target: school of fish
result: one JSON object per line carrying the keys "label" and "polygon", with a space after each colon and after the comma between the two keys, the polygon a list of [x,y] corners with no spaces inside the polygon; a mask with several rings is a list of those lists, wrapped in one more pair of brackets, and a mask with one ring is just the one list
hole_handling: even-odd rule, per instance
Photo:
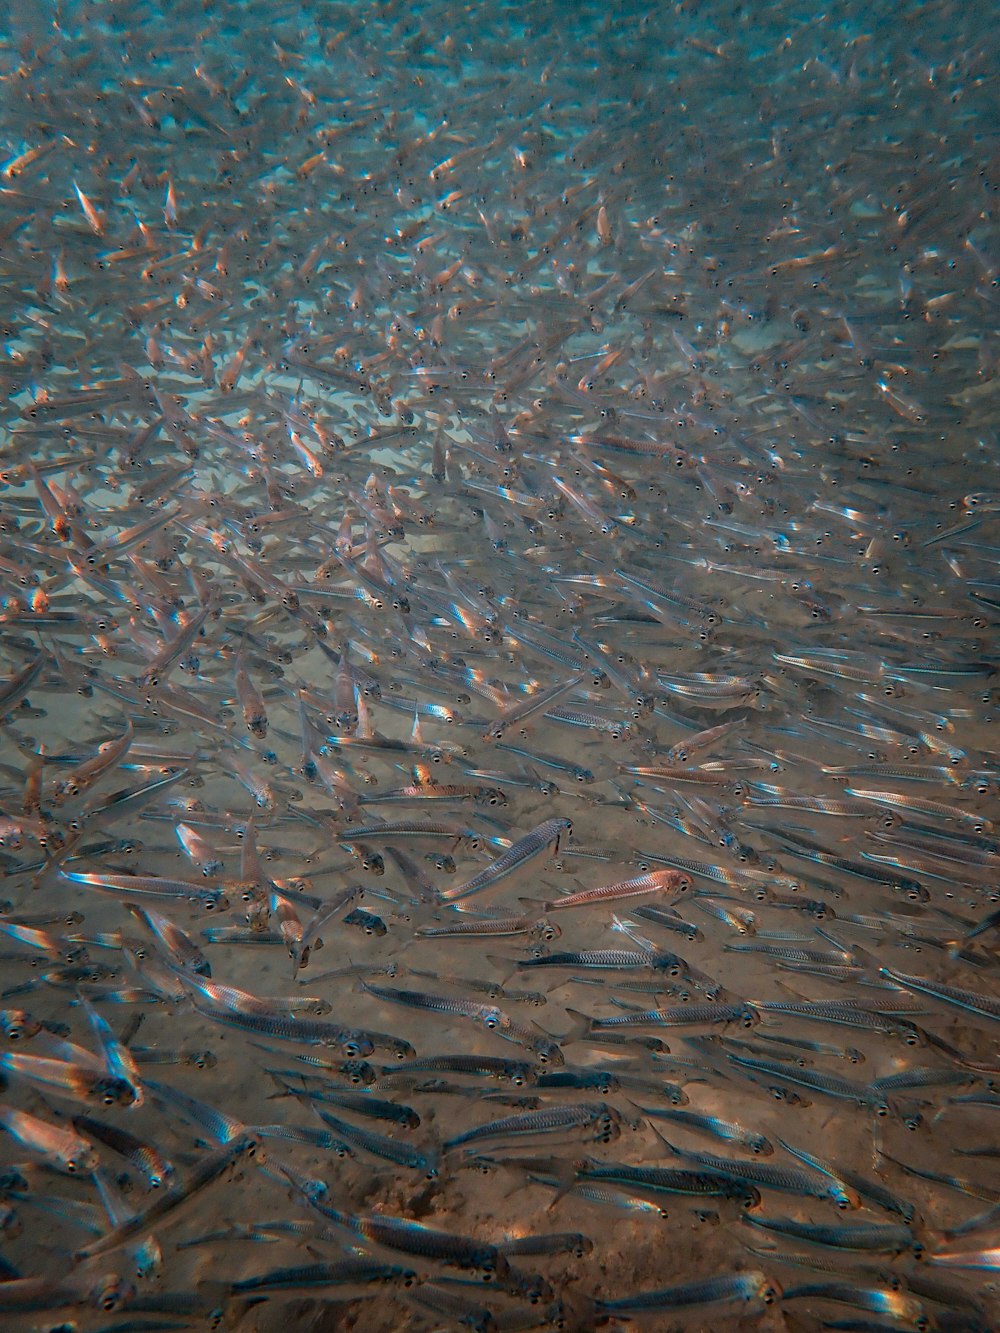
{"label": "school of fish", "polygon": [[833,1329],[985,1333],[1000,1326],[1000,230],[995,11],[954,5],[621,4],[139,0],[10,5],[0,26],[0,867],[0,1325],[6,1330],[230,1330]]}

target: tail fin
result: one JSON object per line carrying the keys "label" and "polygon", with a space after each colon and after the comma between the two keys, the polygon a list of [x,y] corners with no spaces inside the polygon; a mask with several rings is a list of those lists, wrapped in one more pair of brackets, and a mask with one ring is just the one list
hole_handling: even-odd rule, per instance
{"label": "tail fin", "polygon": [[657,1137],[673,1156],[682,1156],[681,1152],[676,1146],[669,1142],[657,1127],[647,1117],[647,1123]]}
{"label": "tail fin", "polygon": [[571,1042],[581,1040],[590,1036],[592,1032],[592,1018],[568,1006],[566,1010],[572,1021],[572,1026],[566,1034],[558,1039],[561,1045],[565,1045]]}

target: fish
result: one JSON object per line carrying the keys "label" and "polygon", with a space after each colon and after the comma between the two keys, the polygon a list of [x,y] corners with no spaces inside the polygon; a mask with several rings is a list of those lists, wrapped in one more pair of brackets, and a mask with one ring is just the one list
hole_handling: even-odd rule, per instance
{"label": "fish", "polygon": [[489,889],[553,845],[558,849],[562,840],[571,836],[573,827],[571,819],[557,817],[542,823],[518,840],[488,867],[463,883],[440,893],[441,900],[446,903],[458,902]]}
{"label": "fish", "polygon": [[746,1029],[755,1026],[761,1018],[751,1005],[742,1003],[706,1002],[701,1004],[681,1004],[662,1009],[638,1010],[610,1018],[594,1018],[566,1008],[582,1027],[582,1035],[638,1026],[662,1026],[666,1027],[736,1022]]}
{"label": "fish", "polygon": [[563,1190],[572,1188],[578,1183],[612,1183],[625,1186],[639,1194],[671,1194],[725,1198],[737,1201],[744,1207],[754,1208],[760,1205],[761,1197],[757,1189],[716,1171],[603,1162],[588,1158],[573,1166],[572,1173],[561,1172],[568,1180]]}
{"label": "fish", "polygon": [[981,1017],[994,1020],[1000,1018],[1000,1002],[991,996],[964,989],[933,982],[927,979],[883,967],[879,969],[881,974],[903,988],[925,995],[942,1003],[960,1008]]}
{"label": "fish", "polygon": [[799,1222],[794,1219],[765,1218],[746,1213],[741,1220],[750,1225],[762,1228],[775,1234],[831,1248],[893,1254],[913,1249],[920,1254],[921,1246],[907,1226],[889,1223],[866,1223],[835,1225]]}
{"label": "fish", "polygon": [[781,1299],[783,1293],[777,1283],[762,1272],[753,1270],[717,1276],[659,1289],[635,1293],[610,1300],[594,1301],[594,1310],[598,1316],[609,1317],[653,1311],[694,1310],[709,1306],[735,1304],[745,1314],[763,1313]]}
{"label": "fish", "polygon": [[263,1296],[273,1292],[337,1288],[411,1286],[418,1278],[412,1270],[364,1258],[355,1258],[288,1266],[272,1270],[232,1282],[228,1289],[233,1297]]}
{"label": "fish", "polygon": [[976,1250],[954,1251],[940,1251],[927,1256],[927,1262],[941,1266],[957,1268],[978,1269],[994,1271],[1000,1261],[1000,1252],[994,1247]]}
{"label": "fish", "polygon": [[322,1082],[316,1086],[301,1091],[283,1081],[289,1076],[287,1072],[283,1074],[273,1070],[268,1070],[269,1075],[277,1080],[287,1094],[307,1097],[311,1100],[339,1106],[365,1116],[387,1120],[413,1129],[421,1123],[419,1115],[412,1107],[372,1095],[368,1091],[360,1092]]}
{"label": "fish", "polygon": [[691,888],[691,880],[686,874],[671,869],[649,872],[618,883],[588,890],[546,902],[543,909],[547,912],[558,909],[563,910],[615,901],[656,892],[668,892],[676,895],[675,901]]}
{"label": "fish", "polygon": [[825,1173],[830,1181],[829,1186],[803,1172],[777,1163],[731,1158],[679,1149],[658,1135],[673,1154],[704,1168],[751,1182],[756,1186],[821,1199],[831,1199],[840,1209],[856,1209],[860,1207],[860,1200],[856,1193],[831,1173]]}
{"label": "fish", "polygon": [[160,941],[177,964],[200,976],[211,977],[211,965],[199,947],[186,933],[167,917],[150,907],[125,903],[126,908]]}
{"label": "fish", "polygon": [[542,967],[577,967],[585,969],[633,970],[638,969],[663,970],[679,976],[685,969],[684,961],[677,956],[666,952],[651,950],[647,951],[616,949],[563,951],[525,959],[513,960],[513,965],[522,969]]}
{"label": "fish", "polygon": [[[371,1035],[359,1030],[349,1029],[322,1019],[300,1018],[293,1014],[277,1012],[263,1012],[233,1008],[218,1008],[212,1005],[201,1005],[195,1001],[192,1006],[202,1016],[216,1022],[233,1026],[260,1035],[307,1045],[338,1046],[350,1057],[371,1055],[375,1048],[375,1041]],[[407,1044],[402,1050],[412,1050]]]}
{"label": "fish", "polygon": [[433,1147],[425,1150],[403,1141],[362,1128],[332,1115],[328,1112],[316,1107],[317,1114],[326,1124],[349,1143],[363,1149],[377,1158],[389,1161],[401,1166],[419,1171],[429,1178],[434,1178],[439,1174],[438,1153]]}
{"label": "fish", "polygon": [[417,927],[414,935],[425,938],[463,938],[502,937],[514,935],[527,935],[530,940],[550,941],[558,937],[561,932],[557,924],[549,922],[545,917],[534,918],[530,915],[502,914],[491,916],[470,916],[468,920],[461,919],[468,913],[459,908],[457,913],[452,919],[442,919],[441,924],[428,924]]}
{"label": "fish", "polygon": [[176,1174],[173,1164],[162,1155],[155,1145],[140,1139],[121,1127],[105,1123],[87,1115],[78,1115],[73,1118],[73,1126],[81,1134],[111,1149],[126,1159],[142,1173],[151,1189],[158,1189],[165,1184],[172,1184]]}
{"label": "fish", "polygon": [[924,1306],[917,1298],[889,1287],[857,1287],[853,1289],[847,1284],[831,1281],[823,1282],[804,1283],[785,1289],[783,1300],[816,1299],[841,1303],[858,1310],[889,1315],[895,1321],[907,1321],[915,1325],[925,1319]]}
{"label": "fish", "polygon": [[227,910],[229,899],[221,888],[214,889],[197,884],[157,877],[134,875],[103,875],[95,872],[62,871],[63,876],[72,882],[124,897],[147,897],[172,902],[183,901],[196,903],[206,910]]}
{"label": "fish", "polygon": [[454,1053],[410,1059],[403,1064],[382,1069],[383,1075],[400,1075],[410,1071],[427,1072],[443,1071],[487,1076],[509,1082],[519,1087],[536,1081],[536,1068],[532,1063],[493,1056],[479,1056],[469,1053]]}
{"label": "fish", "polygon": [[[12,1323],[131,1327],[240,1321],[252,1304],[363,1299],[369,1321],[497,1329],[629,1322],[996,1327],[991,1249],[997,961],[998,611],[996,100],[992,27],[969,5],[918,6],[893,23],[848,4],[830,25],[782,7],[540,6],[311,6],[174,6],[166,41],[159,6],[14,6],[0,55],[0,871],[0,1090],[5,1111],[0,1302]],[[536,1202],[572,1215],[538,1226]]]}
{"label": "fish", "polygon": [[[562,1064],[562,1053],[556,1041],[536,1027],[518,1023],[497,1006],[430,993],[391,988],[362,981],[361,986],[364,991],[378,998],[403,1005],[455,1017],[470,1018],[487,1030],[526,1047],[543,1063]],[[414,1054],[411,1047],[406,1054]]]}
{"label": "fish", "polygon": [[444,1151],[451,1151],[458,1147],[488,1139],[505,1139],[538,1134],[559,1133],[581,1128],[592,1131],[592,1136],[607,1143],[617,1136],[620,1118],[616,1109],[605,1103],[565,1105],[503,1118],[475,1128],[446,1141],[443,1145]]}
{"label": "fish", "polygon": [[102,743],[94,756],[74,769],[71,778],[61,780],[54,789],[52,799],[57,805],[69,799],[77,799],[84,794],[105,774],[121,764],[128,753],[134,739],[134,726],[128,719],[122,736],[115,740]]}
{"label": "fish", "polygon": [[70,1175],[91,1175],[98,1168],[98,1158],[92,1147],[81,1136],[26,1112],[4,1105],[0,1110],[0,1122],[5,1130],[21,1144],[40,1155],[55,1169]]}
{"label": "fish", "polygon": [[0,1070],[5,1076],[86,1104],[95,1103],[110,1105],[132,1106],[141,1101],[141,1084],[135,1084],[122,1076],[107,1072],[100,1061],[93,1058],[82,1061],[74,1058],[69,1060],[9,1052],[0,1053]]}
{"label": "fish", "polygon": [[95,1240],[78,1250],[73,1257],[77,1264],[113,1251],[155,1223],[160,1223],[201,1191],[209,1186],[242,1159],[251,1159],[257,1155],[258,1141],[247,1132],[236,1135],[221,1147],[203,1155],[188,1173],[186,1179],[175,1183],[153,1199],[151,1203]]}
{"label": "fish", "polygon": [[127,1045],[118,1040],[107,1021],[100,1015],[85,995],[79,994],[77,1002],[84,1011],[101,1048],[104,1067],[108,1078],[131,1088],[132,1096],[129,1105],[139,1108],[144,1100],[142,1082],[137,1065]]}
{"label": "fish", "polygon": [[645,1115],[667,1120],[687,1128],[698,1130],[728,1142],[732,1142],[747,1149],[755,1155],[773,1156],[773,1146],[765,1135],[758,1131],[750,1130],[736,1123],[723,1121],[717,1117],[668,1107],[639,1105],[638,1109]]}

